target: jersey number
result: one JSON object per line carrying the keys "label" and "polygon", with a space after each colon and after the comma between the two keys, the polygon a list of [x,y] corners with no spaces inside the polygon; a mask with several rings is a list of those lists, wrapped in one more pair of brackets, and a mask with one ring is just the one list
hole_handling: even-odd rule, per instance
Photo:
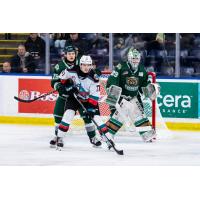
{"label": "jersey number", "polygon": [[101,91],[100,90],[100,85],[97,85],[97,92]]}

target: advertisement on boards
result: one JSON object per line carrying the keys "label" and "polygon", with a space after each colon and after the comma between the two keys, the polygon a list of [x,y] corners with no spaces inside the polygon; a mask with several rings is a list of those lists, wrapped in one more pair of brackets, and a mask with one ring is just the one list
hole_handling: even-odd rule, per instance
{"label": "advertisement on boards", "polygon": [[[26,99],[33,99],[48,92],[53,90],[51,87],[49,79],[27,79],[19,78],[18,87],[18,94],[19,98]],[[54,107],[56,99],[57,99],[58,95],[59,94],[55,93],[42,98],[37,100],[31,103],[27,103],[19,102],[18,107],[18,112],[21,113],[33,113],[48,114],[52,114],[53,112]]]}

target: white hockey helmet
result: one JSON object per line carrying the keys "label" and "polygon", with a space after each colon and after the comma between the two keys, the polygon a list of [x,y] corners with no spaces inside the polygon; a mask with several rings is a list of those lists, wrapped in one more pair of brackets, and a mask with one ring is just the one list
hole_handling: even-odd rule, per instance
{"label": "white hockey helmet", "polygon": [[131,48],[131,50],[130,48],[127,55],[128,61],[129,62],[131,66],[133,71],[137,71],[138,67],[139,64],[141,59],[141,55],[139,51],[135,49]]}
{"label": "white hockey helmet", "polygon": [[92,60],[90,56],[83,55],[80,60],[80,68],[82,72],[87,73],[92,69]]}

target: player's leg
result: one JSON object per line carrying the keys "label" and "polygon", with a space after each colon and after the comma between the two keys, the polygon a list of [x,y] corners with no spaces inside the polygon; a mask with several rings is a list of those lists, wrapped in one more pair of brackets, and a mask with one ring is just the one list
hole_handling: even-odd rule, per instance
{"label": "player's leg", "polygon": [[63,139],[66,133],[69,129],[69,127],[74,117],[76,112],[79,108],[79,104],[75,102],[73,98],[71,100],[70,98],[66,101],[65,106],[66,111],[65,111],[61,121],[58,128],[57,139],[57,146],[58,148],[62,148],[64,145]]}
{"label": "player's leg", "polygon": [[69,127],[75,115],[76,111],[71,109],[67,109],[64,114],[61,122],[59,125],[58,129],[57,138],[57,147],[62,148],[64,145],[64,143],[63,139],[66,133],[69,129]]}
{"label": "player's leg", "polygon": [[[115,107],[111,106],[110,107],[111,113],[110,118],[106,123],[107,126],[110,133],[111,133],[113,137],[113,139],[115,135],[120,129],[123,125],[125,120],[126,110],[126,109],[123,104],[120,103],[116,110],[116,108]],[[121,100],[120,98],[120,102],[121,102],[122,98]]]}
{"label": "player's leg", "polygon": [[60,97],[58,97],[58,99],[56,101],[54,109],[54,114],[53,112],[54,118],[54,137],[50,142],[50,147],[56,147],[57,138],[57,134],[59,125],[61,122],[63,115],[65,111],[65,106],[66,100]]}
{"label": "player's leg", "polygon": [[108,128],[108,130],[113,136],[114,137],[115,135],[123,125],[123,121],[120,116],[119,112],[116,110],[113,114],[112,113],[110,118],[106,123],[106,124]]}
{"label": "player's leg", "polygon": [[85,124],[85,128],[91,144],[92,144],[97,147],[100,146],[101,146],[101,142],[96,136],[95,126],[90,118],[89,118],[84,114],[82,109],[79,109],[80,114],[82,118],[83,119]]}
{"label": "player's leg", "polygon": [[139,133],[142,138],[145,142],[151,142],[156,139],[156,134],[154,130],[151,125],[151,124],[149,120],[146,116],[144,112],[143,105],[142,107],[141,102],[139,102],[137,98],[134,98],[129,102],[133,105],[129,107],[131,108],[130,109],[129,116],[132,120],[133,121],[135,126],[136,126],[136,129]]}

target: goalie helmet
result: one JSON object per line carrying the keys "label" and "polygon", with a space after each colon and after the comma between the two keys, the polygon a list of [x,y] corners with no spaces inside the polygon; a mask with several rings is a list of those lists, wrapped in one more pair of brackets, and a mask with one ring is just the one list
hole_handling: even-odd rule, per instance
{"label": "goalie helmet", "polygon": [[90,56],[83,55],[80,60],[80,68],[83,73],[89,73],[92,68],[92,60]]}
{"label": "goalie helmet", "polygon": [[140,62],[141,58],[141,55],[139,51],[135,49],[131,48],[128,52],[127,57],[128,57],[128,61],[130,64],[133,71],[137,71],[138,70],[138,66]]}

